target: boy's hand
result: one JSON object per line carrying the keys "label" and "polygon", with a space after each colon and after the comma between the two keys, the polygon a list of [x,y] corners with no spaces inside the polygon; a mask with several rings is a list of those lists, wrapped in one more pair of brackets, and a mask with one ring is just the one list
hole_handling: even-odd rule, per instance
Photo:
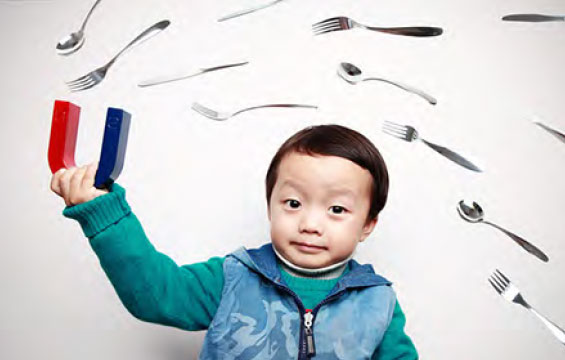
{"label": "boy's hand", "polygon": [[97,163],[93,163],[87,166],[75,167],[68,169],[61,169],[54,174],[51,181],[51,190],[64,199],[66,205],[69,206],[77,205],[91,200],[109,192],[105,189],[98,189],[94,187],[95,176],[97,168]]}

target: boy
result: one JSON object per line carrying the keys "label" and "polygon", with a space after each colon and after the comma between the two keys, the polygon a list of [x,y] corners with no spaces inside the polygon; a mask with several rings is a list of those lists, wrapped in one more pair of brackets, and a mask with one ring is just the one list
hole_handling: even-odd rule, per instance
{"label": "boy", "polygon": [[189,330],[208,329],[199,359],[350,359],[417,359],[418,355],[410,339],[404,332],[405,319],[388,280],[375,274],[370,265],[361,265],[351,259],[357,244],[367,238],[376,225],[378,214],[385,205],[388,191],[388,172],[380,153],[366,137],[350,129],[337,125],[321,125],[304,129],[287,140],[274,156],[266,176],[268,215],[271,226],[271,243],[252,250],[241,248],[223,258],[215,257],[206,262],[178,267],[169,257],[156,251],[146,237],[140,224],[125,200],[125,190],[115,183],[109,192],[93,188],[96,164],[57,172],[52,178],[51,189],[66,200],[65,216],[78,220],[98,257],[102,266],[126,308],[139,319]]}

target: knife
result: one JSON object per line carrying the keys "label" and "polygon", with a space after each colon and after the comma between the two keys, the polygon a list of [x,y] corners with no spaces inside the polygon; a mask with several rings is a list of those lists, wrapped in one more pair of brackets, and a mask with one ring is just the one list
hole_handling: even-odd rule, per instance
{"label": "knife", "polygon": [[565,21],[565,16],[548,15],[538,14],[511,14],[502,17],[502,20],[507,21],[534,22],[539,22],[560,21]]}
{"label": "knife", "polygon": [[173,75],[157,77],[152,79],[142,81],[137,85],[140,87],[146,87],[184,79],[192,77],[206,73],[214,71],[233,67],[242,66],[248,64],[247,60],[246,62],[242,62],[223,65],[206,68],[201,68],[200,71],[186,75]]}
{"label": "knife", "polygon": [[447,148],[430,142],[422,139],[420,139],[422,142],[440,154],[444,156],[450,160],[470,170],[477,172],[481,172],[483,171],[474,164],[460,155],[453,151]]}
{"label": "knife", "polygon": [[563,142],[565,142],[565,136],[564,134],[545,125],[540,122],[536,121],[534,121],[534,123],[550,133],[551,134],[553,135]]}

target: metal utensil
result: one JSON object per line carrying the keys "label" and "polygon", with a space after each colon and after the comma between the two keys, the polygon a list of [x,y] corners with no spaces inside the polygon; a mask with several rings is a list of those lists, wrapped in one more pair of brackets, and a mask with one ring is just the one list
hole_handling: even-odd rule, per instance
{"label": "metal utensil", "polygon": [[518,304],[522,306],[534,314],[550,331],[561,343],[565,345],[565,331],[561,328],[534,309],[524,298],[521,294],[519,290],[503,273],[496,269],[488,279],[489,282],[498,294],[499,294],[507,301]]}
{"label": "metal utensil", "polygon": [[167,27],[171,22],[167,20],[163,20],[153,25],[144,31],[134,39],[127,45],[105,65],[92,71],[91,72],[72,81],[67,82],[67,84],[72,91],[78,91],[91,88],[99,83],[104,79],[109,68],[117,59],[121,55],[129,48],[134,45],[148,39],[152,36],[158,33]]}
{"label": "metal utensil", "polygon": [[271,6],[284,0],[275,0],[264,4],[251,7],[243,10],[237,11],[222,17],[218,19],[218,22],[220,22],[237,17],[251,13]]}
{"label": "metal utensil", "polygon": [[235,112],[220,112],[213,110],[198,103],[194,102],[192,105],[192,109],[204,116],[205,116],[213,120],[222,121],[241,113],[247,111],[262,108],[278,107],[279,108],[306,108],[317,109],[317,106],[310,105],[296,104],[269,104],[250,107],[239,110]]}
{"label": "metal utensil", "polygon": [[205,68],[202,68],[197,72],[186,75],[170,75],[162,76],[140,82],[138,85],[140,87],[145,87],[176,81],[185,79],[189,78],[206,73],[228,68],[246,65],[249,62],[238,62],[240,63],[235,63],[217,66]]}
{"label": "metal utensil", "polygon": [[59,41],[56,47],[57,53],[61,55],[67,55],[72,53],[78,50],[83,44],[85,40],[84,31],[87,22],[89,18],[93,11],[100,2],[102,0],[96,0],[95,2],[87,14],[79,30],[68,35]]}
{"label": "metal utensil", "polygon": [[542,22],[561,21],[565,21],[565,16],[548,15],[540,14],[511,14],[502,17],[502,20],[507,21],[530,22]]}
{"label": "metal utensil", "polygon": [[409,142],[419,140],[440,154],[452,161],[472,171],[481,172],[479,168],[471,162],[453,151],[445,147],[434,144],[421,138],[415,128],[410,126],[397,124],[386,120],[383,124],[383,131],[388,134]]}
{"label": "metal utensil", "polygon": [[535,246],[526,240],[503,228],[493,223],[484,220],[484,213],[481,207],[474,201],[472,207],[465,204],[462,199],[458,204],[457,210],[461,218],[470,223],[480,223],[490,225],[503,232],[529,253],[535,256],[546,263],[549,259],[548,256]]}
{"label": "metal utensil", "polygon": [[361,69],[354,65],[350,63],[346,62],[342,62],[339,66],[337,72],[339,76],[347,82],[351,84],[356,84],[360,82],[372,80],[381,81],[398,87],[404,90],[412,93],[417,95],[421,97],[433,105],[437,104],[437,100],[433,97],[418,89],[412,87],[408,85],[386,79],[382,78],[372,77],[367,77],[363,76]]}
{"label": "metal utensil", "polygon": [[565,134],[562,133],[554,129],[553,129],[546,125],[538,121],[534,121],[534,123],[551,134],[553,135],[560,140],[560,141],[565,142]]}
{"label": "metal utensil", "polygon": [[443,34],[443,29],[436,27],[375,27],[367,26],[357,22],[350,18],[342,16],[327,19],[314,24],[312,27],[314,34],[317,35],[333,31],[348,30],[356,27],[365,29],[397,35],[421,37],[437,36]]}

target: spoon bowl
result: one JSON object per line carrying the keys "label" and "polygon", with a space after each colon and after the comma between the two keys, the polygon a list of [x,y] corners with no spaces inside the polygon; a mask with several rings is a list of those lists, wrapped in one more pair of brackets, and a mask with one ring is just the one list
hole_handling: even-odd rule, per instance
{"label": "spoon bowl", "polygon": [[462,199],[458,204],[457,210],[461,218],[468,222],[475,223],[480,222],[484,220],[484,212],[480,206],[480,205],[473,201],[472,207],[466,205]]}
{"label": "spoon bowl", "polygon": [[361,69],[354,65],[350,63],[346,62],[342,62],[338,68],[337,72],[339,76],[347,82],[351,84],[356,84],[362,81],[364,81]]}
{"label": "spoon bowl", "polygon": [[73,53],[82,47],[84,43],[85,39],[84,30],[87,22],[89,18],[93,11],[100,2],[102,0],[96,0],[90,9],[83,22],[79,30],[68,35],[64,37],[57,43],[56,50],[59,55],[68,55]]}
{"label": "spoon bowl", "polygon": [[82,31],[74,32],[61,39],[57,44],[56,49],[59,55],[67,55],[72,53],[78,50],[84,43],[85,39],[83,30]]}

